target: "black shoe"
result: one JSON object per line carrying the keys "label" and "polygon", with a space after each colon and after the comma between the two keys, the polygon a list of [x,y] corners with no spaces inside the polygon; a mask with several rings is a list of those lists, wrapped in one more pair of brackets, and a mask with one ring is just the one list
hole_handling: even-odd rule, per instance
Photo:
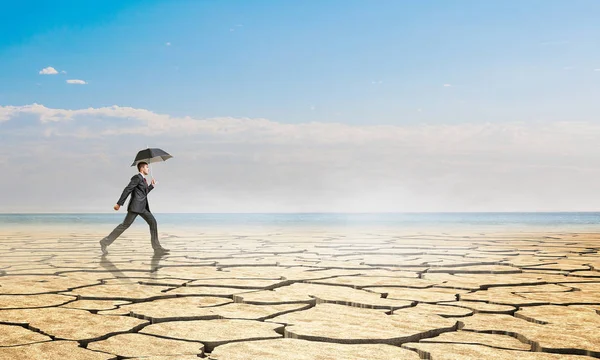
{"label": "black shoe", "polygon": [[162,247],[154,250],[154,254],[157,255],[161,255],[168,254],[170,250],[165,248],[162,248]]}
{"label": "black shoe", "polygon": [[105,255],[109,252],[107,250],[107,246],[102,240],[98,243],[100,243],[102,254]]}

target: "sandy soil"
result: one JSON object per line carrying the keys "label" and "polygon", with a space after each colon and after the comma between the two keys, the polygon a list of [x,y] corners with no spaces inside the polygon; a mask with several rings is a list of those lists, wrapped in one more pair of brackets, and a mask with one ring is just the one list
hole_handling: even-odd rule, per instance
{"label": "sandy soil", "polygon": [[45,359],[112,359],[123,358],[172,359],[204,358],[224,360],[251,359],[436,359],[600,359],[600,234],[532,231],[496,232],[452,229],[447,231],[342,228],[336,229],[299,228],[275,229],[161,229],[161,243],[172,251],[169,255],[154,258],[146,229],[129,229],[109,247],[109,254],[102,257],[98,241],[111,229],[75,227],[39,228],[15,227],[0,230],[0,359],[34,358]]}

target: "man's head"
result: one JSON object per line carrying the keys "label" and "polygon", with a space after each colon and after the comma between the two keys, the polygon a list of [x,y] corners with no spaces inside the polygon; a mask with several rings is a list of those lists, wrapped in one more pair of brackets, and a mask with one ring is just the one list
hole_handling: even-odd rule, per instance
{"label": "man's head", "polygon": [[138,171],[142,173],[144,175],[148,175],[148,164],[145,162],[139,162],[137,165]]}

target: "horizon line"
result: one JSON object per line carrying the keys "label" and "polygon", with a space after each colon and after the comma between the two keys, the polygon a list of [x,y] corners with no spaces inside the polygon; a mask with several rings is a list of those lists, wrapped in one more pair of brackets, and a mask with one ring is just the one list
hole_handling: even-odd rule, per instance
{"label": "horizon line", "polygon": [[[579,211],[575,210],[541,211],[412,211],[398,212],[394,211],[386,212],[385,211],[379,212],[154,212],[154,214],[160,214],[187,215],[191,214],[198,215],[279,215],[302,214],[310,215],[341,214],[345,215],[370,214],[540,214],[561,213],[565,214],[580,213],[600,213],[600,210],[591,210]],[[0,215],[102,215],[113,214],[115,215],[126,214],[126,212],[119,213],[115,212],[0,212]]]}

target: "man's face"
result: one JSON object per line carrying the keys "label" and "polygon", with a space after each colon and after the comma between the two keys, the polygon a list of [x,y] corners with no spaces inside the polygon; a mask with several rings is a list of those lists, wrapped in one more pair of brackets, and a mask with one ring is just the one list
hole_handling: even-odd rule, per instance
{"label": "man's face", "polygon": [[140,168],[140,172],[145,175],[148,175],[148,165],[142,165]]}

